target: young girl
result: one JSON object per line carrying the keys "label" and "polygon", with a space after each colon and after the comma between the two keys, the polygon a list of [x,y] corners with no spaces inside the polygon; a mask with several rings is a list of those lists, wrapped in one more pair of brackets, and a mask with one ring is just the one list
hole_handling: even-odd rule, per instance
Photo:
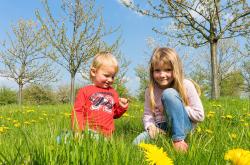
{"label": "young girl", "polygon": [[101,52],[94,57],[90,70],[90,79],[92,80],[93,84],[84,87],[80,89],[77,95],[72,113],[72,126],[73,130],[77,129],[82,130],[86,129],[91,132],[103,134],[105,136],[109,136],[113,133],[114,129],[114,119],[119,118],[127,110],[128,106],[128,100],[124,98],[119,98],[117,92],[113,89],[111,85],[113,84],[115,75],[118,71],[118,66],[117,61],[113,55],[107,52]]}
{"label": "young girl", "polygon": [[155,138],[156,135],[161,132],[165,133],[166,131],[170,131],[173,143],[174,148],[179,151],[183,151],[186,152],[188,148],[188,144],[184,141],[187,135],[194,127],[196,123],[204,120],[204,113],[202,104],[198,94],[194,85],[190,80],[184,79],[182,66],[181,61],[178,56],[176,52],[172,49],[163,47],[155,49],[151,58],[150,63],[150,78],[149,85],[145,92],[145,96],[144,113],[143,119],[144,127],[146,131],[137,136],[133,142],[134,144],[138,144],[142,141]]}

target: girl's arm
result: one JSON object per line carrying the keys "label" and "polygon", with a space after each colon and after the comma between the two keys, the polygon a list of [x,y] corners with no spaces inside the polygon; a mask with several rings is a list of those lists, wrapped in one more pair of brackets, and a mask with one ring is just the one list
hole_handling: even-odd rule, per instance
{"label": "girl's arm", "polygon": [[155,125],[155,121],[154,116],[151,110],[150,103],[150,98],[148,89],[146,89],[145,94],[145,99],[144,108],[143,121],[145,130],[147,130],[149,126],[154,125]]}
{"label": "girl's arm", "polygon": [[194,85],[191,81],[187,80],[184,80],[184,84],[186,88],[187,94],[189,105],[185,107],[186,110],[190,119],[194,122],[199,122],[203,121],[205,116],[204,115],[204,111],[202,103],[200,98]]}

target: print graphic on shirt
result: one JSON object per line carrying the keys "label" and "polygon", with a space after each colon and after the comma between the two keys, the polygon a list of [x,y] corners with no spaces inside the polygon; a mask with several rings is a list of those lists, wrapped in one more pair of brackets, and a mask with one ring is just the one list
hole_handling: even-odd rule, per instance
{"label": "print graphic on shirt", "polygon": [[111,94],[112,93],[102,92],[99,92],[95,93],[89,97],[90,102],[91,100],[92,105],[90,109],[93,110],[97,110],[95,111],[101,110],[105,111],[109,113],[112,113],[112,108],[114,104],[114,100]]}

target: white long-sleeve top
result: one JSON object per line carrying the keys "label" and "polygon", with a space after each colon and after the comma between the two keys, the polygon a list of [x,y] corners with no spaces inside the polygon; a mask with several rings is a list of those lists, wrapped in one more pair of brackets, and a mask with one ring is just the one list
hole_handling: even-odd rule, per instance
{"label": "white long-sleeve top", "polygon": [[[144,111],[143,120],[145,131],[151,125],[166,122],[166,119],[164,114],[163,107],[161,100],[162,93],[164,89],[161,89],[155,86],[154,89],[154,94],[156,106],[155,107],[154,113],[151,111],[149,90],[147,89],[146,88],[145,95]],[[185,87],[188,100],[188,106],[185,106],[185,110],[186,110],[189,117],[194,124],[195,124],[204,120],[204,110],[199,96],[194,85],[190,80],[184,79],[184,87]]]}

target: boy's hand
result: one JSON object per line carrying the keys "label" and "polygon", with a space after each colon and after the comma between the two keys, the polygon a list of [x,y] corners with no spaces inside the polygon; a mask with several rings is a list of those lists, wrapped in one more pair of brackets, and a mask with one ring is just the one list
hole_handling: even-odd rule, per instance
{"label": "boy's hand", "polygon": [[119,98],[119,104],[122,108],[126,108],[128,105],[128,99],[124,98]]}

